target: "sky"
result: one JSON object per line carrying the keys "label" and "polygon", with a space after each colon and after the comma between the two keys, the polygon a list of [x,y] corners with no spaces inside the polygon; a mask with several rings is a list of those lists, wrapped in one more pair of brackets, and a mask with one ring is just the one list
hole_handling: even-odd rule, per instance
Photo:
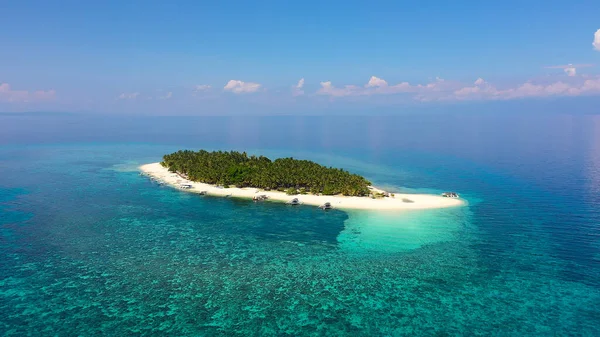
{"label": "sky", "polygon": [[518,100],[543,100],[600,97],[600,7],[596,1],[382,1],[195,1],[21,1],[0,1],[0,112],[50,111],[54,112],[183,115],[302,113],[354,110],[362,111],[407,109],[416,111],[434,106],[451,110],[484,103]]}

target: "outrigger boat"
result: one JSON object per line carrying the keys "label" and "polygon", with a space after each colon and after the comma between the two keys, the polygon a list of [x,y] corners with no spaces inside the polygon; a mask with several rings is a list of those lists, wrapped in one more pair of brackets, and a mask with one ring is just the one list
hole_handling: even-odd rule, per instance
{"label": "outrigger boat", "polygon": [[443,198],[444,197],[451,198],[459,198],[459,197],[458,193],[452,192],[446,192],[442,193]]}
{"label": "outrigger boat", "polygon": [[328,210],[333,208],[330,202],[325,202],[323,205],[319,206],[320,208],[324,210]]}
{"label": "outrigger boat", "polygon": [[268,199],[268,196],[266,195],[257,195],[259,196],[255,196],[251,199],[256,202],[263,201]]}

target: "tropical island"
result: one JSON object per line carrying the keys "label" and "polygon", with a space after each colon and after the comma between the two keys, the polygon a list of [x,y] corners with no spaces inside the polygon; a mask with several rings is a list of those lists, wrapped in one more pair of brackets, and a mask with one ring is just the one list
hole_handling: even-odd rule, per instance
{"label": "tropical island", "polygon": [[285,191],[289,194],[341,195],[350,196],[366,196],[371,193],[368,187],[372,184],[363,177],[343,170],[324,166],[308,160],[300,160],[292,158],[280,158],[273,161],[263,156],[249,156],[244,152],[224,152],[220,151],[210,152],[202,150],[196,152],[192,151],[180,151],[164,156],[161,165],[169,169],[169,171],[184,175],[191,181],[224,186],[234,186],[240,188],[251,187],[269,190]]}
{"label": "tropical island", "polygon": [[326,208],[371,209],[418,209],[452,207],[463,205],[464,201],[457,198],[448,198],[437,195],[392,193],[375,188],[366,178],[339,168],[327,167],[311,161],[291,158],[280,158],[272,160],[264,156],[249,155],[244,152],[228,151],[200,151],[182,150],[163,156],[163,162],[141,165],[142,174],[149,176],[160,184],[165,184],[204,195],[249,198],[259,201],[267,200],[319,206]]}

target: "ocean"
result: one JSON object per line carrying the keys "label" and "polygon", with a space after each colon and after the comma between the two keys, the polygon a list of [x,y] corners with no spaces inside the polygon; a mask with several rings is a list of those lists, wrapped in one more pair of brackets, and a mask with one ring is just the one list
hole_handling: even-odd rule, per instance
{"label": "ocean", "polygon": [[[481,113],[348,117],[146,117],[62,115],[16,115],[0,117],[0,336],[405,336],[600,336],[600,115]],[[363,175],[380,188],[419,193],[455,191],[468,201],[468,206],[446,209],[396,212],[322,211],[310,206],[292,207],[282,204],[195,195],[159,185],[138,174],[138,165],[161,160],[162,155],[180,149],[238,150],[273,158],[282,156],[313,160]]]}

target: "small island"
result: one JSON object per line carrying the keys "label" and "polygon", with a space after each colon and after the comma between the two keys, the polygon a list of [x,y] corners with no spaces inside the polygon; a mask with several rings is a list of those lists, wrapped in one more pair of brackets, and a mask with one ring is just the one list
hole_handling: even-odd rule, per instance
{"label": "small island", "polygon": [[202,150],[196,151],[182,150],[163,156],[163,162],[141,165],[142,174],[147,175],[159,182],[200,194],[230,197],[250,198],[259,201],[268,200],[318,206],[327,209],[331,208],[354,209],[420,209],[462,206],[465,202],[459,199],[425,194],[394,194],[372,187],[370,181],[363,177],[338,168],[327,167],[311,161],[291,158],[281,158],[272,160],[264,156],[249,155],[244,152],[208,151]]}
{"label": "small island", "polygon": [[167,168],[172,172],[181,174],[191,181],[228,187],[233,186],[240,188],[249,187],[271,190],[285,191],[291,195],[296,194],[335,195],[339,194],[347,196],[366,196],[371,193],[368,187],[372,184],[363,177],[343,170],[324,166],[308,160],[300,160],[292,158],[280,158],[273,161],[263,156],[249,156],[244,152],[210,152],[202,150],[196,152],[192,151],[180,151],[164,156],[161,165]]}

